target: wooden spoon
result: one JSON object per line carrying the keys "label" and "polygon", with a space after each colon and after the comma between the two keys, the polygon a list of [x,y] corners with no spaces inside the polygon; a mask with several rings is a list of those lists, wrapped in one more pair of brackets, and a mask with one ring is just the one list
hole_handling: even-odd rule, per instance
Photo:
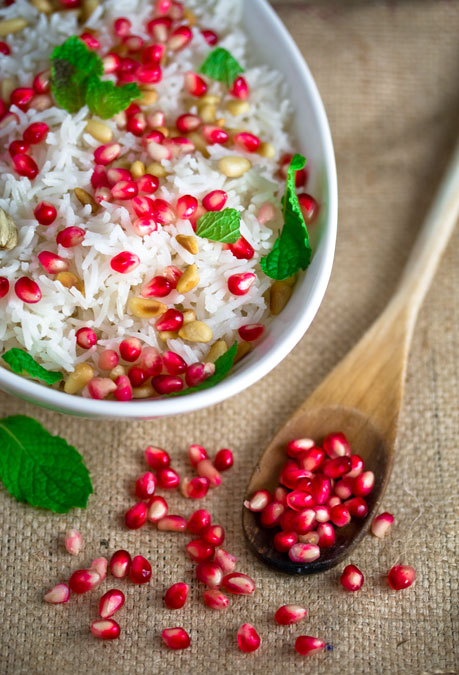
{"label": "wooden spoon", "polygon": [[381,501],[388,483],[394,460],[394,448],[401,405],[409,350],[417,314],[454,227],[459,211],[459,143],[434,202],[427,216],[411,254],[397,291],[385,310],[352,350],[336,367],[296,411],[278,432],[261,457],[250,480],[247,491],[249,496],[259,489],[273,490],[278,483],[278,476],[286,460],[285,447],[289,440],[303,437],[312,438],[319,444],[327,433],[343,431],[350,442],[353,453],[361,455],[365,462],[366,469],[375,472],[375,487],[366,500],[369,507],[368,516],[363,520],[353,520],[345,527],[336,529],[336,543],[330,548],[322,548],[320,558],[312,563],[300,564],[292,562],[286,553],[279,553],[271,546],[275,530],[260,528],[258,515],[244,508],[243,513],[243,528],[250,545],[264,563],[281,571],[292,574],[307,574],[325,571],[342,561],[352,550],[364,535]]}

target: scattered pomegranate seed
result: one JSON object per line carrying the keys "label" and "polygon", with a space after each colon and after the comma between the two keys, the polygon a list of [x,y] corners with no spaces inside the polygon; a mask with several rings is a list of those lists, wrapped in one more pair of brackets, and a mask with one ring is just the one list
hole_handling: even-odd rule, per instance
{"label": "scattered pomegranate seed", "polygon": [[245,259],[249,260],[253,258],[254,254],[254,249],[250,243],[242,236],[233,244],[227,244],[225,245],[237,259]]}
{"label": "scattered pomegranate seed", "polygon": [[13,157],[17,154],[27,154],[30,148],[29,144],[22,140],[16,140],[11,142],[8,149],[11,157]]}
{"label": "scattered pomegranate seed", "polygon": [[123,339],[119,346],[119,350],[121,358],[129,362],[134,362],[138,359],[140,355],[142,350],[142,346],[140,340],[134,337]]}
{"label": "scattered pomegranate seed", "polygon": [[256,275],[252,273],[243,273],[231,275],[228,279],[228,288],[230,292],[234,295],[238,296],[242,296],[248,293],[251,287],[256,279]]}
{"label": "scattered pomegranate seed", "polygon": [[150,472],[146,472],[141,476],[137,479],[135,487],[135,493],[138,498],[142,500],[149,500],[154,494],[156,487],[156,477],[154,473]]}
{"label": "scattered pomegranate seed", "polygon": [[223,527],[219,525],[208,525],[200,534],[202,540],[207,543],[215,547],[220,546],[224,542],[225,538],[225,532]]}
{"label": "scattered pomegranate seed", "polygon": [[316,516],[316,520],[318,523],[322,523],[327,522],[330,520],[330,509],[328,506],[324,505],[313,506]]}
{"label": "scattered pomegranate seed", "polygon": [[171,292],[172,288],[171,282],[164,276],[159,275],[152,278],[148,283],[144,285],[141,291],[141,295],[146,298],[155,297],[166,297]]}
{"label": "scattered pomegranate seed", "polygon": [[325,453],[323,449],[319,447],[313,447],[304,451],[298,455],[298,461],[301,468],[309,471],[314,472],[318,470],[321,466],[323,462],[325,457]]}
{"label": "scattered pomegranate seed", "polygon": [[142,352],[140,359],[140,366],[145,372],[148,377],[154,376],[159,374],[162,370],[162,359],[158,352],[157,348],[151,347],[145,347]]}
{"label": "scattered pomegranate seed", "polygon": [[9,281],[6,277],[0,276],[0,299],[4,297],[8,294],[10,285]]}
{"label": "scattered pomegranate seed", "polygon": [[239,75],[235,80],[232,87],[228,92],[235,97],[240,99],[245,100],[249,97],[249,87],[244,77]]}
{"label": "scattered pomegranate seed", "polygon": [[198,563],[196,570],[196,576],[198,579],[200,581],[211,588],[216,588],[220,586],[222,582],[223,576],[223,571],[217,563],[209,561]]}
{"label": "scattered pomegranate seed", "polygon": [[197,209],[198,203],[196,198],[190,195],[184,195],[177,200],[176,210],[178,219],[188,219],[194,215]]}
{"label": "scattered pomegranate seed", "polygon": [[324,649],[326,645],[325,641],[321,640],[321,639],[309,636],[299,636],[296,640],[295,645],[295,649],[299,654],[303,655],[307,655]]}
{"label": "scattered pomegranate seed", "polygon": [[162,531],[175,532],[182,532],[186,530],[187,521],[181,516],[177,515],[169,515],[160,519],[157,523],[158,530]]}
{"label": "scattered pomegranate seed", "polygon": [[202,122],[201,118],[197,115],[189,113],[186,113],[179,116],[176,120],[176,126],[179,132],[183,134],[189,133],[198,129]]}
{"label": "scattered pomegranate seed", "polygon": [[351,470],[351,462],[350,458],[346,456],[342,456],[334,459],[328,459],[324,461],[321,467],[321,470],[327,477],[335,479],[342,476]]}
{"label": "scattered pomegranate seed", "polygon": [[15,292],[18,298],[24,302],[31,304],[37,303],[41,300],[42,294],[40,289],[37,283],[33,280],[27,277],[23,276],[16,281],[15,286]]}
{"label": "scattered pomegranate seed", "polygon": [[155,4],[154,9],[156,14],[161,15],[166,15],[170,12],[172,5],[172,0],[155,0]]}
{"label": "scattered pomegranate seed", "polygon": [[319,537],[318,546],[321,548],[328,548],[334,545],[336,538],[335,531],[332,525],[327,522],[323,522],[318,525],[317,530]]}
{"label": "scattered pomegranate seed", "polygon": [[101,580],[105,579],[107,574],[108,562],[105,557],[100,557],[93,560],[91,564],[91,568],[89,569],[94,569],[100,576]]}
{"label": "scattered pomegranate seed", "polygon": [[374,486],[375,478],[373,471],[367,471],[360,474],[355,478],[353,480],[353,486],[352,490],[354,495],[357,497],[364,497],[368,495],[372,490]]}
{"label": "scattered pomegranate seed", "polygon": [[27,110],[32,99],[35,93],[33,89],[34,88],[26,87],[15,88],[11,93],[10,98],[11,105],[15,105],[23,111]]}
{"label": "scattered pomegranate seed", "polygon": [[206,41],[210,46],[215,46],[218,42],[218,35],[213,31],[209,29],[202,29],[201,33]]}
{"label": "scattered pomegranate seed", "polygon": [[340,578],[341,585],[348,591],[355,591],[359,590],[363,586],[364,580],[364,576],[360,570],[354,565],[347,565],[344,569],[342,574]]}
{"label": "scattered pomegranate seed", "polygon": [[121,150],[121,145],[118,143],[110,143],[97,147],[94,152],[94,157],[96,164],[105,166],[109,164],[119,157]]}
{"label": "scattered pomegranate seed", "polygon": [[233,572],[236,566],[237,558],[223,549],[220,548],[216,550],[214,560],[220,567],[225,575],[229,574]]}
{"label": "scattered pomegranate seed", "polygon": [[285,488],[281,486],[277,486],[273,494],[273,498],[274,500],[283,504],[286,505],[286,500],[288,492]]}
{"label": "scattered pomegranate seed", "polygon": [[190,387],[196,386],[215,373],[215,365],[212,363],[203,363],[197,362],[188,366],[185,377],[186,384]]}
{"label": "scattered pomegranate seed", "polygon": [[202,204],[207,211],[219,211],[223,209],[227,201],[227,193],[222,190],[214,190],[205,195],[202,200]]}
{"label": "scattered pomegranate seed", "polygon": [[346,505],[351,515],[356,518],[364,518],[368,513],[368,506],[364,499],[360,497],[353,497],[345,502],[345,506]]}
{"label": "scattered pomegranate seed", "polygon": [[197,97],[201,97],[205,95],[207,91],[207,85],[205,81],[197,74],[189,70],[185,75],[185,88],[190,95]]}
{"label": "scattered pomegranate seed", "polygon": [[125,550],[117,550],[112,556],[109,562],[109,567],[112,574],[115,578],[123,578],[128,576],[132,561],[130,554]]}
{"label": "scattered pomegranate seed", "polygon": [[172,51],[179,51],[185,48],[189,43],[192,39],[192,33],[191,29],[187,26],[183,25],[175,29],[171,34],[168,40],[167,45]]}
{"label": "scattered pomegranate seed", "polygon": [[[143,64],[159,64],[162,60],[164,56],[165,50],[165,45],[161,44],[153,44],[145,47],[142,51],[141,59]],[[157,126],[164,126],[164,124],[160,124]]]}
{"label": "scattered pomegranate seed", "polygon": [[29,181],[33,179],[38,175],[39,171],[38,167],[33,158],[26,154],[17,154],[12,157],[15,169],[19,175],[29,178]]}
{"label": "scattered pomegranate seed", "polygon": [[147,218],[138,218],[131,224],[136,234],[142,237],[146,236],[158,230],[158,225],[154,220]]}
{"label": "scattered pomegranate seed", "polygon": [[374,518],[371,525],[371,530],[374,535],[379,538],[383,538],[390,530],[394,521],[394,516],[387,512],[383,512]]}
{"label": "scattered pomegranate seed", "polygon": [[145,383],[148,378],[147,374],[141,367],[137,366],[132,366],[128,371],[128,376],[131,383],[132,387],[140,387]]}
{"label": "scattered pomegranate seed", "polygon": [[135,198],[138,194],[138,186],[136,182],[131,180],[125,181],[120,181],[111,187],[111,193],[114,198],[121,201],[130,199]]}
{"label": "scattered pomegranate seed", "polygon": [[108,176],[108,172],[104,168],[104,167],[100,165],[96,165],[90,179],[92,187],[95,189],[99,187],[108,187],[109,183]]}
{"label": "scattered pomegranate seed", "polygon": [[98,586],[101,580],[100,575],[95,570],[89,569],[81,569],[75,571],[71,576],[69,580],[69,587],[74,593],[81,594],[85,593],[94,589]]}
{"label": "scattered pomegranate seed", "polygon": [[129,182],[133,180],[131,172],[129,170],[117,167],[112,167],[107,170],[103,169],[104,168],[97,164],[96,168],[102,168],[102,171],[105,173],[109,186],[112,187],[116,184],[123,181]]}
{"label": "scattered pomegranate seed", "polygon": [[166,516],[168,512],[168,505],[165,499],[159,496],[154,496],[148,504],[147,515],[147,519],[151,522],[158,522]]}
{"label": "scattered pomegranate seed", "polygon": [[79,346],[84,349],[89,349],[97,343],[97,336],[93,329],[87,327],[83,327],[76,332],[76,341]]}
{"label": "scattered pomegranate seed", "polygon": [[99,604],[99,614],[102,618],[107,619],[114,615],[124,604],[125,602],[125,597],[122,591],[115,589],[111,589],[104,594],[100,599]]}
{"label": "scattered pomegranate seed", "polygon": [[[157,83],[161,81],[162,77],[162,70],[160,65],[156,63],[149,63],[141,65],[136,72],[136,76],[137,80],[141,83]],[[144,126],[143,119],[140,124],[137,121],[137,126],[142,128],[142,132],[146,129],[146,123]]]}
{"label": "scattered pomegranate seed", "polygon": [[122,252],[113,257],[110,262],[110,265],[113,270],[121,274],[126,274],[132,271],[137,268],[140,263],[139,257],[135,254],[128,251],[122,251]]}
{"label": "scattered pomegranate seed", "polygon": [[170,456],[166,451],[161,448],[153,446],[148,446],[144,453],[146,462],[149,466],[155,470],[162,468],[167,468],[170,464]]}
{"label": "scattered pomegranate seed", "polygon": [[250,500],[244,501],[244,506],[251,511],[255,512],[259,512],[263,511],[268,504],[272,501],[272,497],[268,490],[258,490],[251,496]]}
{"label": "scattered pomegranate seed", "polygon": [[330,509],[330,520],[338,527],[343,527],[351,522],[351,518],[350,512],[347,507],[343,504],[337,504]]}
{"label": "scattered pomegranate seed", "polygon": [[396,565],[392,567],[388,574],[388,582],[392,589],[397,590],[401,590],[407,588],[412,585],[416,578],[416,573],[413,567],[404,565]]}
{"label": "scattered pomegranate seed", "polygon": [[339,432],[335,433],[331,433],[325,437],[323,443],[323,447],[328,456],[333,459],[338,457],[351,455],[351,449],[348,441],[343,433]]}
{"label": "scattered pomegranate seed", "polygon": [[58,584],[48,591],[44,596],[44,601],[54,604],[60,604],[68,602],[70,595],[70,591],[69,587],[67,583],[62,582]]}
{"label": "scattered pomegranate seed", "polygon": [[158,189],[159,185],[159,180],[157,177],[150,174],[145,174],[135,180],[139,192],[143,192],[147,194],[153,194]]}
{"label": "scattered pomegranate seed", "polygon": [[210,486],[210,482],[207,478],[199,477],[195,477],[191,479],[184,478],[180,486],[183,495],[187,498],[200,499],[206,496]]}
{"label": "scattered pomegranate seed", "polygon": [[297,511],[301,511],[310,507],[314,507],[314,500],[311,494],[304,492],[300,490],[294,490],[287,495],[286,502],[289,507],[290,508]]}
{"label": "scattered pomegranate seed", "polygon": [[233,140],[236,145],[243,150],[250,153],[256,152],[260,144],[260,139],[256,136],[248,132],[240,132],[233,135]]}
{"label": "scattered pomegranate seed", "polygon": [[215,457],[213,462],[214,466],[219,472],[223,472],[229,470],[233,466],[234,460],[233,454],[231,450],[225,448],[218,451]]}
{"label": "scattered pomegranate seed", "polygon": [[273,204],[269,202],[264,202],[260,207],[257,217],[258,220],[261,225],[265,225],[270,222],[274,219],[276,214],[276,210]]}
{"label": "scattered pomegranate seed", "polygon": [[82,536],[80,532],[74,529],[71,529],[66,532],[64,543],[66,549],[69,554],[74,555],[78,555],[83,547],[83,540]]}
{"label": "scattered pomegranate seed", "polygon": [[129,572],[129,576],[132,581],[137,584],[142,584],[147,583],[151,579],[152,573],[152,569],[150,564],[147,559],[140,555],[133,557]]}
{"label": "scattered pomegranate seed", "polygon": [[286,452],[289,457],[295,458],[300,455],[304,452],[312,448],[316,445],[313,440],[309,438],[292,439],[287,445]]}
{"label": "scattered pomegranate seed", "polygon": [[306,224],[311,225],[316,221],[319,211],[319,205],[317,201],[310,195],[306,193],[302,193],[297,195],[301,211]]}
{"label": "scattered pomegranate seed", "polygon": [[203,599],[205,604],[212,609],[218,610],[222,610],[229,606],[229,599],[224,593],[217,589],[206,589],[203,594]]}
{"label": "scattered pomegranate seed", "polygon": [[299,542],[291,547],[289,551],[289,557],[293,562],[300,563],[307,563],[312,562],[316,560],[320,557],[320,550],[319,546],[312,544],[304,544]]}
{"label": "scattered pomegranate seed", "polygon": [[109,378],[93,377],[87,385],[90,396],[94,399],[101,400],[105,398],[116,390],[116,384]]}
{"label": "scattered pomegranate seed", "polygon": [[317,505],[325,504],[330,497],[331,493],[331,484],[329,479],[323,476],[316,475],[312,480],[310,491]]}
{"label": "scattered pomegranate seed", "polygon": [[168,225],[174,222],[176,217],[173,209],[170,203],[165,200],[160,199],[156,199],[154,204],[155,210],[155,220],[159,223],[163,225]]}
{"label": "scattered pomegranate seed", "polygon": [[179,355],[177,353],[170,351],[165,351],[162,355],[163,363],[165,368],[170,375],[178,375],[183,373],[186,371],[187,367],[186,361]]}
{"label": "scattered pomegranate seed", "polygon": [[223,144],[227,142],[229,138],[229,133],[217,125],[206,124],[201,127],[200,131],[207,143],[212,144]]}
{"label": "scattered pomegranate seed", "polygon": [[240,650],[246,653],[250,653],[255,651],[259,648],[261,641],[260,637],[254,627],[250,624],[246,623],[239,628],[237,632],[237,640]]}
{"label": "scattered pomegranate seed", "polygon": [[123,37],[130,34],[131,29],[132,25],[129,19],[125,17],[120,17],[114,21],[114,30],[115,34],[119,37]]}
{"label": "scattered pomegranate seed", "polygon": [[104,370],[110,371],[117,366],[119,362],[119,358],[117,353],[113,350],[105,350],[99,354],[98,365],[99,369]]}
{"label": "scattered pomegranate seed", "polygon": [[127,48],[129,53],[136,53],[141,51],[145,45],[145,41],[139,35],[135,35],[131,34],[132,35],[123,36],[122,42]]}
{"label": "scattered pomegranate seed", "polygon": [[223,577],[222,581],[222,585],[229,593],[240,595],[251,595],[255,589],[255,582],[248,576],[242,573],[234,572]]}
{"label": "scattered pomegranate seed", "polygon": [[249,342],[254,341],[260,338],[263,333],[265,329],[264,324],[246,324],[238,329],[239,336],[245,341]]}
{"label": "scattered pomegranate seed", "polygon": [[53,253],[48,251],[43,251],[37,256],[42,266],[45,270],[51,274],[56,274],[59,272],[68,270],[69,266],[68,261]]}
{"label": "scattered pomegranate seed", "polygon": [[155,41],[162,42],[166,42],[167,40],[170,29],[171,29],[172,21],[170,17],[160,17],[150,21],[147,25],[147,32],[152,36]]}
{"label": "scattered pomegranate seed", "polygon": [[351,497],[352,493],[352,479],[348,478],[346,476],[335,483],[334,489],[335,495],[339,497],[340,499],[345,500]]}
{"label": "scattered pomegranate seed", "polygon": [[177,650],[189,648],[190,644],[190,639],[188,635],[184,629],[180,627],[174,627],[176,628],[164,629],[161,635],[164,642],[169,649]]}
{"label": "scattered pomegranate seed", "polygon": [[137,529],[141,527],[145,524],[147,517],[147,505],[143,502],[139,502],[133,506],[126,512],[125,517],[125,522],[126,526],[130,529]]}
{"label": "scattered pomegranate seed", "polygon": [[195,444],[191,444],[188,449],[188,455],[191,464],[195,469],[200,462],[206,459],[208,459],[208,455],[206,450],[202,446]]}
{"label": "scattered pomegranate seed", "polygon": [[56,242],[65,248],[71,248],[80,244],[83,240],[85,236],[85,231],[81,228],[77,226],[69,226],[63,230],[58,233],[56,237]]}
{"label": "scattered pomegranate seed", "polygon": [[351,455],[350,460],[351,458],[351,470],[346,475],[347,478],[355,478],[363,472],[364,468],[364,462],[362,458],[358,455]]}
{"label": "scattered pomegranate seed", "polygon": [[211,522],[211,514],[207,510],[203,509],[199,509],[193,513],[190,517],[188,521],[187,526],[188,531],[194,534],[200,534]]}
{"label": "scattered pomegranate seed", "polygon": [[24,141],[29,144],[38,144],[45,140],[48,134],[49,128],[47,124],[43,122],[34,122],[27,127],[24,131],[23,136]]}
{"label": "scattered pomegranate seed", "polygon": [[99,41],[92,34],[85,32],[80,35],[80,40],[82,40],[90,50],[96,51],[96,50],[100,49],[101,46]]}
{"label": "scattered pomegranate seed", "polygon": [[218,471],[209,459],[205,459],[198,462],[196,469],[199,476],[207,478],[210,482],[210,487],[214,488],[218,487],[221,483],[221,477]]}
{"label": "scattered pomegranate seed", "polygon": [[111,52],[107,54],[102,58],[103,64],[104,74],[110,74],[115,73],[119,70],[121,59],[119,55]]}
{"label": "scattered pomegranate seed", "polygon": [[199,563],[203,562],[208,561],[213,558],[215,551],[214,547],[204,542],[200,539],[196,539],[189,542],[186,547],[186,550],[190,558],[195,562]]}
{"label": "scattered pomegranate seed", "polygon": [[292,546],[298,542],[298,536],[296,532],[281,531],[275,534],[273,540],[273,546],[276,551],[283,552],[288,552]]}
{"label": "scattered pomegranate seed", "polygon": [[164,599],[165,604],[168,609],[181,609],[185,604],[188,596],[189,590],[189,585],[185,583],[179,582],[172,585],[166,592]]}
{"label": "scattered pomegranate seed", "polygon": [[157,472],[158,487],[165,489],[174,489],[178,487],[180,482],[180,478],[177,472],[173,469],[169,467],[159,468]]}
{"label": "scattered pomegranate seed", "polygon": [[112,619],[99,619],[92,622],[91,627],[91,633],[96,637],[100,639],[107,640],[117,639],[120,634],[120,627],[117,622]]}
{"label": "scattered pomegranate seed", "polygon": [[276,612],[274,616],[275,622],[281,625],[292,625],[297,623],[305,618],[307,614],[307,610],[301,606],[295,605],[284,605],[279,608]]}
{"label": "scattered pomegranate seed", "polygon": [[2,41],[0,43],[0,53],[5,55],[9,55],[10,53],[10,48],[8,44],[6,42]]}
{"label": "scattered pomegranate seed", "polygon": [[[140,137],[144,132],[147,126],[146,121],[144,114],[139,112],[135,114],[128,117],[126,126],[126,130],[131,133],[135,136]],[[142,67],[147,69],[147,66]]]}

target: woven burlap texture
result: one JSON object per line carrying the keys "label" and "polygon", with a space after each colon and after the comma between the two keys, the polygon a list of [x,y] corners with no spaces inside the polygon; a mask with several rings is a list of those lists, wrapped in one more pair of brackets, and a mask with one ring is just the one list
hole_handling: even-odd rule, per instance
{"label": "woven burlap texture", "polygon": [[[54,675],[165,673],[294,673],[452,673],[458,671],[457,636],[458,421],[459,231],[453,237],[420,314],[411,351],[406,391],[397,445],[397,460],[383,507],[395,514],[396,528],[385,541],[367,536],[350,559],[365,573],[365,585],[359,593],[344,593],[339,584],[340,568],[315,577],[291,578],[273,573],[256,561],[245,545],[240,524],[241,503],[253,463],[279,425],[350,348],[382,310],[393,291],[455,140],[459,95],[459,4],[434,0],[380,3],[376,2],[274,2],[305,56],[323,95],[335,143],[340,188],[339,235],[331,283],[315,321],[293,353],[266,378],[237,397],[215,407],[187,416],[143,422],[87,422],[42,410],[0,393],[0,414],[29,414],[80,449],[91,471],[95,490],[87,509],[60,516],[19,504],[4,491],[0,492],[2,519],[0,575],[0,670],[2,674]],[[179,471],[189,473],[185,452],[190,441],[204,444],[212,453],[222,446],[234,448],[236,465],[203,504],[227,530],[226,547],[239,558],[238,569],[254,577],[258,587],[253,597],[232,598],[229,610],[219,613],[205,608],[184,549],[186,536],[157,532],[151,527],[129,533],[122,525],[122,513],[133,503],[132,484],[144,466],[141,453],[149,442],[168,448]],[[154,578],[148,586],[106,581],[103,589],[119,586],[126,594],[126,606],[118,613],[123,637],[115,643],[98,642],[89,632],[89,623],[97,616],[98,592],[76,598],[64,606],[49,606],[42,601],[44,591],[99,555],[108,556],[119,547],[147,556],[153,562]],[[397,593],[388,589],[384,575],[400,558],[417,569],[417,582],[409,590]],[[177,580],[191,583],[191,596],[184,609],[171,613],[162,606],[163,591]],[[296,627],[281,627],[273,623],[273,611],[286,602],[305,604],[308,618]],[[162,628],[183,625],[191,634],[191,650],[170,653],[160,642]],[[235,639],[237,628],[244,622],[254,623],[262,637],[261,649],[250,656],[238,651]],[[328,651],[312,657],[299,657],[292,648],[297,634],[321,636],[331,645]],[[62,535],[69,526],[79,528],[85,540],[85,551],[75,560],[63,550]],[[170,498],[172,512],[189,514],[195,505],[177,495]]]}

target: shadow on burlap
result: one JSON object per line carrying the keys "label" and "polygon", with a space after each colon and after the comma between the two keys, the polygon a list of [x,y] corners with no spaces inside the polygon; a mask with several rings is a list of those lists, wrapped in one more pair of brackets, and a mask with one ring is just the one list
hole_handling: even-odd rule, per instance
{"label": "shadow on burlap", "polygon": [[[419,317],[411,355],[394,473],[383,506],[395,514],[396,527],[386,541],[367,537],[351,558],[365,573],[364,590],[348,595],[338,586],[339,569],[311,578],[288,578],[264,569],[245,548],[240,525],[240,507],[246,481],[257,457],[277,427],[346,352],[379,313],[391,295],[455,139],[459,93],[459,8],[456,3],[444,1],[359,3],[329,2],[274,2],[305,55],[325,101],[336,146],[340,193],[339,237],[333,274],[328,292],[315,321],[298,347],[275,371],[241,395],[211,409],[183,417],[136,423],[84,422],[39,409],[0,393],[0,414],[30,414],[81,450],[92,473],[95,491],[87,511],[56,516],[19,504],[2,491],[2,553],[0,565],[1,673],[45,675],[165,673],[176,669],[183,673],[280,673],[311,671],[315,673],[454,673],[459,669],[454,634],[458,632],[457,596],[457,454],[458,422],[459,231],[453,237]],[[224,476],[224,485],[204,502],[227,532],[227,548],[239,557],[239,569],[256,578],[257,590],[253,598],[234,598],[224,614],[204,609],[180,535],[144,530],[127,533],[121,525],[122,514],[133,501],[128,492],[142,467],[142,450],[149,442],[163,446],[173,454],[173,465],[185,473],[185,450],[189,442],[202,443],[212,451],[225,446],[235,449],[237,466]],[[96,641],[89,633],[89,623],[96,617],[98,593],[76,598],[66,606],[45,606],[41,596],[54,583],[67,578],[77,562],[63,551],[60,535],[70,526],[80,528],[87,545],[77,564],[85,567],[95,557],[123,548],[152,559],[155,579],[147,588],[118,583],[128,598],[119,616],[123,637],[114,644]],[[389,568],[401,559],[417,569],[416,585],[404,592],[391,592],[383,579]],[[182,653],[169,653],[159,640],[161,629],[182,624],[190,633],[193,648]],[[162,598],[165,588],[180,580],[192,584],[191,598],[184,609],[173,613],[163,609]],[[310,610],[306,621],[294,628],[274,625],[273,612],[286,602],[302,603]],[[263,638],[258,653],[243,656],[235,645],[235,632],[242,622],[254,623]],[[307,658],[298,656],[292,647],[298,634],[321,636],[329,642],[329,652]],[[171,512],[191,512],[194,506],[175,495],[171,500]]]}

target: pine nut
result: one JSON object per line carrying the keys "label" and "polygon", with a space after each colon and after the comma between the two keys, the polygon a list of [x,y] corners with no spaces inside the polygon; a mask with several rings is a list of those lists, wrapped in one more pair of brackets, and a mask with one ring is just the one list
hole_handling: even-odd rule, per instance
{"label": "pine nut", "polygon": [[205,343],[209,342],[212,338],[212,331],[210,327],[203,322],[199,321],[194,321],[190,323],[185,325],[180,329],[178,333],[179,337],[188,341],[195,342],[200,342]]}
{"label": "pine nut", "polygon": [[84,284],[76,275],[71,272],[66,271],[62,271],[57,274],[54,278],[55,281],[59,281],[63,286],[69,289],[74,287],[78,289],[84,295]]}
{"label": "pine nut", "polygon": [[163,178],[167,176],[167,172],[165,168],[158,162],[151,162],[147,167],[147,173],[148,173],[159,178]]}
{"label": "pine nut", "polygon": [[260,156],[267,158],[272,158],[275,156],[276,152],[275,148],[271,143],[267,142],[261,142],[257,151]]}
{"label": "pine nut", "polygon": [[191,235],[184,235],[180,234],[175,237],[177,241],[185,250],[194,255],[198,253],[199,247],[197,241],[195,237]]}
{"label": "pine nut", "polygon": [[133,387],[132,391],[134,399],[140,399],[153,397],[156,393],[150,382],[139,387]]}
{"label": "pine nut", "polygon": [[139,178],[143,176],[146,172],[145,165],[144,163],[138,160],[136,160],[131,164],[130,169],[133,178]]}
{"label": "pine nut", "polygon": [[194,264],[188,266],[182,276],[178,280],[176,288],[177,292],[181,294],[186,293],[196,287],[200,280],[197,266]]}
{"label": "pine nut", "polygon": [[83,0],[80,17],[80,21],[84,23],[89,19],[92,14],[97,8],[100,5],[99,0]]}
{"label": "pine nut", "polygon": [[168,128],[164,126],[159,126],[161,127],[157,127],[158,132],[159,130],[167,139],[169,136],[169,128]]}
{"label": "pine nut", "polygon": [[91,194],[89,194],[86,190],[76,187],[78,188],[74,188],[74,193],[77,198],[83,206],[90,204],[92,214],[96,214],[100,210],[100,206],[94,199]]}
{"label": "pine nut", "polygon": [[187,309],[182,312],[183,316],[183,325],[185,325],[192,322],[196,320],[196,313],[191,309]]}
{"label": "pine nut", "polygon": [[198,105],[198,113],[204,123],[211,123],[215,122],[216,118],[216,110],[215,105],[206,103]]}
{"label": "pine nut", "polygon": [[218,170],[224,175],[230,178],[238,178],[245,174],[252,166],[251,162],[246,158],[238,156],[227,156],[220,159],[218,163]]}
{"label": "pine nut", "polygon": [[123,376],[126,374],[126,370],[124,366],[123,366],[119,364],[116,366],[110,371],[109,376],[114,382],[118,377]]}
{"label": "pine nut", "polygon": [[53,8],[49,1],[47,0],[31,0],[31,4],[40,12],[41,12],[45,14],[49,14],[53,12]]}
{"label": "pine nut", "polygon": [[178,333],[173,331],[160,331],[159,334],[160,339],[166,342],[171,339],[175,339],[178,338]]}
{"label": "pine nut", "polygon": [[112,140],[113,136],[112,130],[105,124],[99,121],[90,118],[85,128],[85,132],[89,133],[91,136],[103,144],[108,143]]}
{"label": "pine nut", "polygon": [[12,77],[6,77],[2,79],[0,89],[1,93],[1,97],[4,101],[8,101],[13,90],[18,86],[18,79],[14,76]]}
{"label": "pine nut", "polygon": [[225,118],[221,117],[216,120],[216,125],[220,127],[224,127],[225,125]]}
{"label": "pine nut", "polygon": [[234,359],[234,363],[236,363],[246,356],[252,349],[252,345],[250,343],[244,342],[239,342],[237,346],[237,351]]}
{"label": "pine nut", "polygon": [[144,106],[153,106],[157,102],[158,98],[158,92],[154,89],[148,89],[141,87],[141,97],[137,101],[139,105]]}
{"label": "pine nut", "polygon": [[75,394],[82,390],[86,385],[94,376],[94,369],[87,363],[77,363],[73,372],[69,374],[64,384],[64,391],[69,394]]}
{"label": "pine nut", "polygon": [[193,11],[185,7],[184,11],[183,18],[190,26],[194,26],[196,23],[196,16]]}
{"label": "pine nut", "polygon": [[235,100],[231,100],[225,105],[226,109],[231,115],[236,116],[245,114],[249,112],[251,108],[249,101]]}
{"label": "pine nut", "polygon": [[187,134],[187,138],[193,143],[197,151],[200,151],[204,157],[208,158],[210,156],[207,148],[207,144],[203,138],[198,132],[194,131]]}
{"label": "pine nut", "polygon": [[148,299],[136,297],[131,297],[128,301],[128,307],[131,313],[136,317],[146,319],[157,318],[166,312],[167,306],[163,303],[153,299]]}
{"label": "pine nut", "polygon": [[290,299],[292,292],[292,286],[284,281],[275,281],[272,285],[270,291],[269,302],[271,314],[275,316],[279,314],[284,308]]}
{"label": "pine nut", "polygon": [[206,358],[206,362],[216,363],[214,362],[225,353],[228,349],[227,343],[223,340],[217,340],[211,347],[208,354]]}
{"label": "pine nut", "polygon": [[217,95],[213,94],[207,94],[200,98],[200,103],[203,103],[215,105],[219,103],[221,101],[221,97]]}
{"label": "pine nut", "polygon": [[29,24],[24,18],[18,17],[12,19],[0,21],[0,37],[5,37],[9,35],[21,31]]}

